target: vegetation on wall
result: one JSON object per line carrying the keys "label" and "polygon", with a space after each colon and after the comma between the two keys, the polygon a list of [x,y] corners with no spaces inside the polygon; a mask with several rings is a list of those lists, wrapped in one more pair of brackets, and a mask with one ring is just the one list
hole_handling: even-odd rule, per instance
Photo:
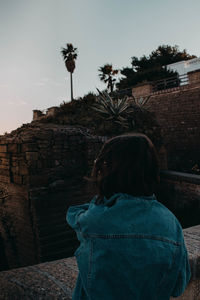
{"label": "vegetation on wall", "polygon": [[[106,136],[113,136],[129,132],[140,132],[149,136],[158,148],[162,143],[161,131],[154,114],[141,107],[138,106],[133,103],[126,100],[112,99],[107,93],[101,93],[97,96],[90,92],[89,94],[75,101],[67,103],[63,102],[58,109],[55,115],[47,117],[41,119],[40,122],[80,126],[86,127],[92,134]],[[104,101],[104,109],[107,101],[108,111],[101,111],[102,101]]]}
{"label": "vegetation on wall", "polygon": [[157,49],[151,52],[149,56],[142,55],[144,56],[138,58],[134,56],[131,59],[131,67],[126,67],[121,70],[121,73],[124,77],[120,79],[116,85],[118,90],[122,89],[129,88],[135,85],[144,81],[153,81],[161,79],[170,77],[177,74],[176,72],[170,71],[166,69],[166,65],[185,60],[188,60],[196,57],[197,56],[188,54],[186,50],[180,51],[177,45],[173,46],[167,45],[160,45]]}
{"label": "vegetation on wall", "polygon": [[[96,100],[92,107],[95,111],[99,112],[105,120],[114,122],[115,123],[119,124],[124,128],[128,128],[131,126],[128,122],[128,117],[130,110],[130,105],[128,97],[125,97],[121,99],[116,98],[112,98],[108,93],[99,91],[99,95]],[[134,120],[133,118],[132,122],[133,128],[134,126]]]}
{"label": "vegetation on wall", "polygon": [[[128,132],[139,132],[147,134],[156,145],[161,145],[162,141],[160,128],[156,120],[155,116],[144,108],[144,104],[148,99],[141,103],[132,97],[133,101],[129,101],[123,94],[117,93],[122,89],[131,87],[136,84],[145,81],[150,81],[171,76],[174,72],[166,70],[163,66],[183,60],[187,60],[196,57],[187,53],[186,50],[180,51],[178,46],[160,45],[157,49],[151,52],[149,56],[143,56],[140,58],[133,56],[131,60],[132,67],[123,68],[120,73],[125,76],[116,84],[116,77],[118,71],[113,68],[112,64],[106,64],[98,69],[100,79],[105,83],[110,94],[100,91],[98,96],[91,92],[86,95],[68,103],[63,102],[53,116],[44,117],[40,118],[42,122],[51,122],[59,124],[74,125],[83,126],[89,129],[94,135],[101,135],[112,136]],[[72,44],[67,44],[67,48],[62,48],[62,53],[67,69],[71,75],[71,85],[72,83],[72,74],[75,68],[75,60],[77,57],[77,48],[74,48]],[[114,90],[115,85],[117,86],[117,90]],[[71,99],[73,100],[73,89]]]}
{"label": "vegetation on wall", "polygon": [[113,92],[116,81],[115,75],[116,76],[118,74],[118,70],[113,69],[113,68],[112,64],[106,64],[98,69],[99,73],[100,80],[104,82],[107,86],[107,90],[109,91],[109,89],[111,93]]}

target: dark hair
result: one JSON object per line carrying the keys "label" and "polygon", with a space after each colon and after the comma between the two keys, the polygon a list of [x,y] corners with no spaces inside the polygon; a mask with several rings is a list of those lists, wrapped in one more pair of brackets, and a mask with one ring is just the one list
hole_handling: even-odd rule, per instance
{"label": "dark hair", "polygon": [[98,193],[97,203],[101,203],[103,197],[109,198],[116,193],[126,193],[135,196],[149,196],[153,194],[156,185],[159,181],[159,164],[155,148],[150,139],[146,136],[142,134],[129,134],[117,136],[106,141],[99,153],[96,160],[95,160],[91,176],[91,179],[96,185]]}

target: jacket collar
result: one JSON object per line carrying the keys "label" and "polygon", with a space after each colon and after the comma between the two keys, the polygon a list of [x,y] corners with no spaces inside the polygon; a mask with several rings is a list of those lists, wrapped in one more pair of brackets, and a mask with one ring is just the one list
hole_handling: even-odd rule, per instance
{"label": "jacket collar", "polygon": [[107,206],[111,206],[117,201],[119,201],[127,199],[130,201],[140,201],[144,200],[151,201],[157,201],[157,200],[154,194],[150,196],[133,196],[129,194],[123,193],[116,193],[108,199],[105,196],[103,201]]}

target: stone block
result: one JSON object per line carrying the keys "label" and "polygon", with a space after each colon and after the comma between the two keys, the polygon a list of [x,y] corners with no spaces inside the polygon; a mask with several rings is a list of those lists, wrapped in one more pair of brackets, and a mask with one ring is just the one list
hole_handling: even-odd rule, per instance
{"label": "stone block", "polygon": [[50,147],[51,144],[50,141],[44,140],[43,141],[39,141],[38,147],[41,148],[46,148]]}
{"label": "stone block", "polygon": [[0,165],[5,165],[6,166],[10,165],[10,159],[6,158],[0,157]]}
{"label": "stone block", "polygon": [[16,167],[11,167],[11,172],[15,174],[19,174],[19,166],[14,166]]}
{"label": "stone block", "polygon": [[200,81],[200,70],[194,70],[196,71],[189,72],[188,75],[189,79],[189,83],[192,84],[199,83]]}
{"label": "stone block", "polygon": [[10,168],[10,166],[8,165],[4,165],[0,163],[0,169],[9,170]]}
{"label": "stone block", "polygon": [[27,144],[22,144],[21,148],[22,152],[34,152],[38,150],[38,145],[35,143],[25,143]]}
{"label": "stone block", "polygon": [[7,152],[7,145],[0,145],[0,152],[5,153]]}
{"label": "stone block", "polygon": [[18,161],[12,161],[11,163],[12,167],[14,167],[18,166]]}
{"label": "stone block", "polygon": [[21,184],[20,185],[23,183],[22,176],[15,174],[13,174],[13,182],[17,184]]}
{"label": "stone block", "polygon": [[48,176],[46,175],[32,175],[28,177],[30,178],[29,179],[28,181],[30,185],[35,187],[46,186],[48,185]]}
{"label": "stone block", "polygon": [[10,158],[10,154],[8,153],[0,153],[0,159],[3,158]]}
{"label": "stone block", "polygon": [[19,174],[24,175],[28,175],[29,172],[27,166],[25,165],[20,165],[19,168]]}
{"label": "stone block", "polygon": [[51,140],[52,138],[52,131],[41,131],[37,134],[37,138],[41,140]]}
{"label": "stone block", "polygon": [[0,171],[0,175],[7,176],[9,177],[10,176],[10,172],[9,169],[2,169],[1,167]]}
{"label": "stone block", "polygon": [[10,177],[4,176],[5,175],[0,175],[0,182],[6,183],[10,183]]}
{"label": "stone block", "polygon": [[31,161],[36,161],[38,158],[38,152],[26,152],[26,160]]}
{"label": "stone block", "polygon": [[24,185],[28,185],[29,183],[29,177],[26,175],[22,175],[22,184]]}
{"label": "stone block", "polygon": [[20,144],[8,144],[7,148],[8,150],[8,152],[15,153],[19,153],[20,151]]}

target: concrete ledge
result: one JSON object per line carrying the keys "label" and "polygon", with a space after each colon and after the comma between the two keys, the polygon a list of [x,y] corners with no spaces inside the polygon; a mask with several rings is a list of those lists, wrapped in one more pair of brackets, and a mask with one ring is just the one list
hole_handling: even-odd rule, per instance
{"label": "concrete ledge", "polygon": [[27,267],[15,269],[8,271],[4,271],[0,273],[0,300],[12,300],[31,299],[35,300],[40,299],[60,299],[71,300],[72,296],[72,292],[75,284],[77,275],[78,273],[76,261],[74,257],[70,258],[49,262]]}
{"label": "concrete ledge", "polygon": [[161,180],[156,192],[156,195],[159,201],[163,204],[170,210],[174,213],[180,222],[183,228],[186,228],[198,225],[200,224],[200,175],[171,171],[161,171],[160,176]]}
{"label": "concrete ledge", "polygon": [[[32,266],[6,271],[0,273],[0,299],[3,300],[11,299],[9,300],[34,299],[34,300],[41,299],[60,299],[71,300],[73,290],[78,272],[76,262],[74,257],[64,259]],[[188,251],[192,273],[192,277],[189,285],[184,294],[176,300],[200,300],[200,225],[197,226],[191,227],[184,230],[185,241]]]}
{"label": "concrete ledge", "polygon": [[198,184],[200,185],[200,175],[193,174],[181,172],[171,171],[161,171],[160,173],[161,179],[163,178],[180,181],[184,181],[189,183]]}

